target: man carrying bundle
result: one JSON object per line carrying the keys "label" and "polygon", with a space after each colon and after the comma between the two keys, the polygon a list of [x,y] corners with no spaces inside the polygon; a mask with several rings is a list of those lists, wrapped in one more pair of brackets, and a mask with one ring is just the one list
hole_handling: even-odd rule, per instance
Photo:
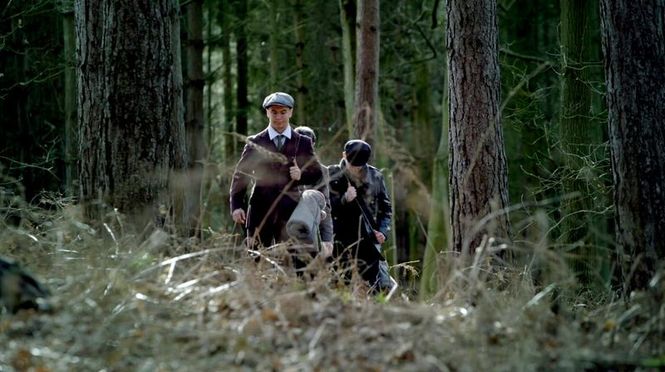
{"label": "man carrying bundle", "polygon": [[[234,223],[243,224],[247,229],[248,245],[251,249],[260,246],[267,247],[287,240],[286,223],[300,199],[300,185],[312,185],[322,178],[321,167],[314,153],[311,140],[307,136],[302,136],[291,129],[290,122],[294,105],[294,98],[287,93],[275,92],[265,98],[262,105],[269,120],[269,124],[266,129],[248,139],[240,159],[236,166],[230,190],[230,204]],[[252,194],[247,201],[247,193],[250,189]]]}

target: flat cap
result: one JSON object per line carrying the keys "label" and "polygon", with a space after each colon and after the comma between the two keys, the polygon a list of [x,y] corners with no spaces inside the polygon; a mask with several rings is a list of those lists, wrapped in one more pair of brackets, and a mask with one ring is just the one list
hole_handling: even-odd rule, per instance
{"label": "flat cap", "polygon": [[346,159],[351,165],[356,166],[361,166],[366,165],[371,155],[371,146],[367,142],[360,140],[351,140],[346,143],[344,147],[344,151],[346,155]]}
{"label": "flat cap", "polygon": [[266,109],[271,106],[276,105],[287,106],[285,107],[294,108],[294,100],[292,96],[286,93],[282,92],[276,92],[267,96],[264,100],[262,106],[265,110]]}

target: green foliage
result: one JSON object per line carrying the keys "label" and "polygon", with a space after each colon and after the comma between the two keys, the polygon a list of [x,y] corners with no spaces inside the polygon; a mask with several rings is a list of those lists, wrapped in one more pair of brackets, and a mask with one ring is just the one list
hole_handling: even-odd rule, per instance
{"label": "green foliage", "polygon": [[[506,4],[502,8],[503,23],[501,39],[502,47],[502,73],[504,102],[502,111],[509,166],[510,199],[513,204],[551,200],[544,215],[551,227],[546,230],[543,238],[556,243],[551,249],[556,249],[574,265],[584,262],[593,272],[579,278],[585,283],[607,283],[609,267],[602,257],[609,257],[613,248],[606,226],[611,218],[611,201],[608,196],[611,183],[609,155],[602,135],[606,114],[600,106],[600,94],[603,90],[599,65],[596,60],[579,61],[562,56],[559,35],[560,11],[558,2],[552,2],[544,7],[537,4],[516,1]],[[572,69],[583,79],[583,84],[594,96],[586,105],[575,110],[588,110],[570,130],[572,125],[562,126],[562,118],[572,116],[570,107],[561,108],[561,97],[569,95],[568,90],[562,91],[561,77]],[[595,19],[584,28],[587,38],[582,48],[586,51],[600,48],[598,36],[600,23]],[[528,209],[519,209],[510,216],[512,220],[519,223],[520,228],[515,230],[515,238],[520,240],[531,227],[521,225],[531,213]],[[576,101],[570,105],[583,104]],[[528,22],[535,19],[540,22]]]}
{"label": "green foliage", "polygon": [[[229,61],[223,59],[219,43],[223,32],[230,36],[233,47],[241,25],[245,26],[249,59],[249,132],[261,129],[267,124],[260,102],[268,92],[277,89],[296,93],[295,31],[303,30],[304,102],[298,102],[305,110],[305,118],[294,117],[294,123],[309,125],[315,129],[320,139],[317,150],[322,163],[329,164],[339,161],[342,144],[346,141],[343,100],[343,73],[338,3],[329,1],[248,1],[249,16],[239,19],[233,10],[239,1],[223,2],[206,0],[205,29],[210,31],[205,40],[211,58],[207,73],[210,96],[211,149],[204,193],[204,230],[238,232],[229,221],[225,192],[235,159],[226,159],[223,145],[233,142],[242,146],[243,139],[227,135],[231,125],[221,103],[228,97],[236,98],[235,48]],[[575,170],[566,166],[560,144],[560,45],[559,36],[560,10],[558,1],[541,3],[523,0],[499,1],[502,89],[502,119],[509,171],[510,200],[513,205],[533,205],[548,200],[537,211],[533,208],[514,208],[511,212],[517,242],[542,228],[536,220],[546,220],[543,239],[554,246],[566,232],[561,222],[562,184],[568,180],[579,180],[588,186],[589,214],[607,218],[611,216],[609,193],[609,165],[605,143],[598,144],[580,159],[582,166]],[[432,175],[445,183],[445,171],[433,169],[436,146],[443,133],[441,122],[445,67],[444,7],[437,0],[419,2],[401,1],[383,7],[381,17],[380,94],[383,141],[377,147],[385,160],[381,165],[393,176],[398,213],[395,223],[403,256],[421,259],[425,239],[422,232],[430,221],[428,209],[434,197],[441,201],[446,195],[431,196]],[[46,193],[62,190],[64,180],[62,78],[64,65],[60,11],[69,11],[72,3],[52,0],[11,1],[1,14],[0,31],[0,123],[4,131],[0,141],[0,158],[9,183],[3,185],[7,211],[28,211],[28,202],[10,202],[15,196],[38,204]],[[612,239],[599,230],[590,232],[598,238],[593,243],[607,253],[612,250]],[[231,91],[225,91],[222,72],[226,64],[232,64]],[[589,122],[596,124],[605,121],[605,112],[600,105]],[[594,76],[587,82],[595,91],[602,92],[602,77]],[[294,15],[296,10],[303,16],[296,25]],[[219,23],[222,14],[228,22],[228,28]],[[437,251],[446,249],[445,243],[438,243]],[[272,64],[278,74],[272,77]],[[561,254],[571,253],[567,247]]]}

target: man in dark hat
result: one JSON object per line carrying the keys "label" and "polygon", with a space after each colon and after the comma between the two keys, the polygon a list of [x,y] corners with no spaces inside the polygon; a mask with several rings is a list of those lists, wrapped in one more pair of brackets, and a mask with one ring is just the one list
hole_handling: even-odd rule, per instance
{"label": "man in dark hat", "polygon": [[[314,153],[311,140],[307,136],[302,136],[291,129],[290,122],[294,105],[294,98],[287,93],[276,92],[265,97],[262,105],[270,122],[266,129],[248,138],[240,159],[236,166],[230,189],[230,201],[232,216],[235,223],[246,225],[249,247],[255,247],[259,245],[268,246],[288,239],[285,226],[300,198],[299,185],[312,185],[322,177],[321,166]],[[252,182],[254,186],[248,201],[246,196]]]}
{"label": "man in dark hat", "polygon": [[391,202],[387,192],[383,176],[378,169],[368,164],[372,151],[369,144],[361,140],[350,140],[345,145],[340,164],[328,166],[330,181],[329,186],[335,238],[335,255],[345,266],[354,262],[360,274],[374,290],[381,291],[389,290],[393,285],[387,270],[387,264],[381,252],[381,246],[389,236],[392,214]]}

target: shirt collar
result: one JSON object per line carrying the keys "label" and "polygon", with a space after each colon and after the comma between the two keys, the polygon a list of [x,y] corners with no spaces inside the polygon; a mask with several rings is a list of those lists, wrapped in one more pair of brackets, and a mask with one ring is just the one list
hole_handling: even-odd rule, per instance
{"label": "shirt collar", "polygon": [[[273,127],[269,125],[268,128],[268,132],[270,140],[274,140],[275,137],[280,134],[280,133],[276,131]],[[291,139],[292,133],[292,131],[290,125],[286,127],[286,128],[281,134],[288,138],[289,139]]]}

